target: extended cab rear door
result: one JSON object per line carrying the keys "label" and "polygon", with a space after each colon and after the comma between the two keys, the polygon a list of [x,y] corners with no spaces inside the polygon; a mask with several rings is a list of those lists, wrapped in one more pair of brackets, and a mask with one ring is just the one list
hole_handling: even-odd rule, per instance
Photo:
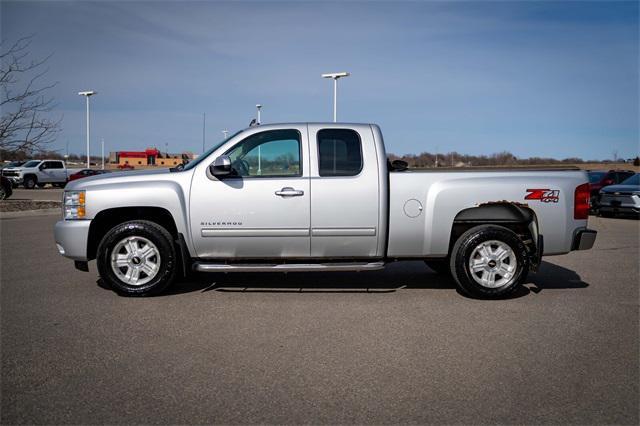
{"label": "extended cab rear door", "polygon": [[329,258],[350,258],[383,256],[378,251],[378,238],[385,233],[379,229],[379,206],[380,202],[379,169],[373,135],[369,126],[360,126],[352,128],[346,125],[309,124],[310,163],[311,181],[311,256]]}
{"label": "extended cab rear door", "polygon": [[40,171],[42,175],[39,180],[41,181],[53,183],[61,182],[65,182],[67,178],[66,174],[66,170],[63,161],[52,160],[43,162]]}

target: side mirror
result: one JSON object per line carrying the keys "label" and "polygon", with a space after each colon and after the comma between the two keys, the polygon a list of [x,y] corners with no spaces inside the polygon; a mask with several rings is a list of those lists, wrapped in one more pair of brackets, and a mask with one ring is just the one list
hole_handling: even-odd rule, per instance
{"label": "side mirror", "polygon": [[37,168],[41,171],[44,170],[46,168],[44,164],[42,164]]}
{"label": "side mirror", "polygon": [[402,160],[394,160],[391,164],[393,170],[400,171],[404,171],[408,169],[408,163]]}
{"label": "side mirror", "polygon": [[228,175],[232,172],[232,167],[230,158],[226,155],[222,155],[214,160],[214,161],[209,167],[210,173],[216,177],[220,177]]}

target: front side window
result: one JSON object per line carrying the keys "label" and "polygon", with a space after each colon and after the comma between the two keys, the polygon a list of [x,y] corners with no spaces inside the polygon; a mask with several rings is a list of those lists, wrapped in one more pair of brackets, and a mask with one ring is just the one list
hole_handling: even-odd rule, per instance
{"label": "front side window", "polygon": [[354,176],[359,174],[362,169],[363,162],[362,157],[361,142],[358,133],[353,130],[347,129],[325,129],[318,131],[317,136],[319,163],[319,176]]}
{"label": "front side window", "polygon": [[301,165],[301,140],[300,133],[296,130],[274,130],[257,133],[248,137],[236,145],[225,154],[229,156],[236,175],[242,177],[286,177],[301,176],[302,172]]}

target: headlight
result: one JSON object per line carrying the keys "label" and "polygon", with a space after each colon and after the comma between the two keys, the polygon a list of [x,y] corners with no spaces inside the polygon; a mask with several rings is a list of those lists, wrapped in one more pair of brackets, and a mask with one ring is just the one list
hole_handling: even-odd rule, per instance
{"label": "headlight", "polygon": [[65,220],[71,220],[84,219],[86,214],[85,209],[85,198],[86,196],[85,191],[65,191],[63,201],[63,211]]}

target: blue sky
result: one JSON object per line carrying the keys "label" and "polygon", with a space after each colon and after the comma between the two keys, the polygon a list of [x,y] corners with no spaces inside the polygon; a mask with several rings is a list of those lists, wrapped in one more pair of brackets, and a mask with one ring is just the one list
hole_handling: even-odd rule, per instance
{"label": "blue sky", "polygon": [[638,2],[293,2],[13,2],[1,1],[1,34],[4,41],[35,33],[32,52],[37,58],[53,53],[48,80],[60,82],[52,92],[58,103],[57,114],[63,114],[62,131],[54,147],[63,150],[68,140],[71,152],[84,153],[85,133],[84,102],[76,92],[92,88],[100,93],[92,99],[92,153],[99,154],[99,138],[104,138],[108,150],[141,149],[150,146],[177,151],[202,149],[202,112],[207,113],[207,146],[220,139],[224,128],[234,131],[247,126],[255,112],[255,103],[263,104],[263,122],[304,121],[329,121],[332,117],[332,82],[319,77],[322,72],[349,71],[353,76],[340,81],[338,113],[340,121],[379,123],[389,151],[399,154],[429,151],[487,154],[507,150],[518,156],[610,158],[615,149],[622,158],[637,155],[639,147]]}

